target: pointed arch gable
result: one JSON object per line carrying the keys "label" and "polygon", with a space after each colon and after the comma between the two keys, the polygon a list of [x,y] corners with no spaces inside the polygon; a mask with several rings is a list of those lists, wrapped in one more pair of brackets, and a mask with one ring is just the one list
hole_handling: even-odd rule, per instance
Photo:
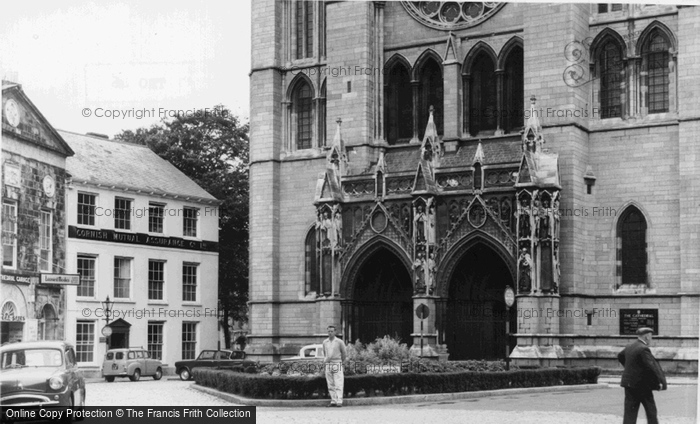
{"label": "pointed arch gable", "polygon": [[611,231],[612,237],[615,237],[620,224],[620,220],[622,216],[627,214],[625,213],[631,208],[637,209],[641,213],[645,220],[647,224],[647,229],[651,227],[651,220],[649,215],[645,208],[641,204],[634,200],[630,200],[625,203],[618,209],[617,209],[613,220],[612,225]]}
{"label": "pointed arch gable", "polygon": [[391,68],[395,66],[399,65],[403,66],[410,75],[412,75],[412,67],[408,59],[403,55],[399,53],[394,53],[389,59],[385,61],[384,68],[384,72],[390,72]]}
{"label": "pointed arch gable", "polygon": [[668,41],[673,51],[677,51],[677,41],[675,35],[666,25],[656,19],[644,29],[640,35],[635,46],[635,54],[638,55],[642,54],[644,48],[656,30],[662,33]]}
{"label": "pointed arch gable", "polygon": [[[615,224],[616,256],[616,288],[623,286],[650,286],[650,266],[648,244],[648,237],[649,223],[641,209],[630,203],[617,215]],[[632,218],[638,216],[638,221]]]}
{"label": "pointed arch gable", "polygon": [[609,42],[615,43],[620,49],[622,59],[627,58],[627,45],[622,37],[614,30],[606,26],[600,33],[599,32],[593,40],[589,49],[590,53],[589,63],[593,65],[596,61],[603,47]]}
{"label": "pointed arch gable", "polygon": [[516,48],[524,49],[524,44],[522,38],[518,36],[514,36],[508,40],[501,50],[498,56],[497,69],[504,69],[507,60],[512,51]]}
{"label": "pointed arch gable", "polygon": [[341,281],[340,294],[343,299],[352,299],[353,297],[358,273],[366,261],[375,253],[381,249],[386,249],[396,256],[406,269],[408,275],[411,275],[411,262],[408,254],[404,249],[389,238],[383,235],[376,235],[364,244],[355,252],[350,260],[345,267]]}
{"label": "pointed arch gable", "polygon": [[431,49],[427,49],[420,55],[414,64],[412,68],[409,68],[411,72],[411,76],[412,80],[416,81],[420,80],[422,70],[425,64],[431,59],[435,60],[439,67],[442,74],[444,75],[443,62],[442,58],[435,50]]}
{"label": "pointed arch gable", "polygon": [[299,72],[290,82],[286,92],[285,99],[287,102],[291,102],[297,89],[302,83],[306,83],[310,87],[311,93],[312,98],[315,98],[317,90],[312,81],[304,72]]}
{"label": "pointed arch gable", "polygon": [[463,254],[473,247],[478,244],[482,244],[493,250],[505,263],[512,278],[511,286],[516,280],[516,261],[512,254],[506,250],[502,244],[487,233],[481,230],[475,230],[463,238],[451,248],[441,260],[436,273],[436,281],[435,296],[446,298],[449,296],[449,283],[453,273]]}
{"label": "pointed arch gable", "polygon": [[462,70],[462,74],[469,74],[476,58],[478,57],[480,53],[485,53],[492,61],[495,68],[499,63],[498,58],[494,51],[492,47],[483,41],[479,41],[473,46],[467,54],[463,63]]}

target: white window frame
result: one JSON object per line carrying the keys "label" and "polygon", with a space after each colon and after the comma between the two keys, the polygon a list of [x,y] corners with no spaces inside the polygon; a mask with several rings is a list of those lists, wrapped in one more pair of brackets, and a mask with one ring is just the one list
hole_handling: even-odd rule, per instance
{"label": "white window frame", "polygon": [[[166,204],[164,203],[153,202],[149,202],[148,223],[148,232],[154,234],[163,234],[166,232],[165,221],[165,212]],[[160,223],[161,231],[152,231],[151,226],[151,219],[155,218],[151,216],[151,212],[152,208],[160,208],[161,212],[160,219]]]}
{"label": "white window frame", "polygon": [[[128,261],[129,265],[129,272],[128,279],[122,276],[118,277],[115,275],[113,277],[113,291],[114,299],[121,299],[130,300],[133,292],[132,284],[133,282],[133,268],[134,259],[129,257],[115,256],[113,270],[116,275],[117,265],[117,260],[123,260]],[[117,296],[116,287],[117,279],[124,280],[128,280],[127,291],[128,289],[128,297]]]}
{"label": "white window frame", "polygon": [[[91,320],[77,320],[76,323],[76,361],[79,363],[94,363],[96,356],[95,348],[97,344],[96,341],[96,322]],[[89,343],[81,342],[79,340],[79,335],[78,326],[81,324],[86,324],[92,326],[92,339]],[[82,346],[91,346],[92,350],[90,353],[91,357],[91,361],[81,361],[82,358],[79,349]]]}
{"label": "white window frame", "polygon": [[[199,208],[186,206],[183,209],[183,225],[182,229],[183,233],[183,237],[198,238],[200,233],[199,224]],[[195,235],[187,234],[186,229],[186,224],[187,220],[192,218],[188,218],[184,212],[187,210],[192,210],[194,214],[194,229]]]}
{"label": "white window frame", "polygon": [[[166,275],[167,261],[162,259],[156,259],[148,258],[148,266],[147,273],[148,271],[147,280],[147,298],[148,302],[165,302],[166,298]],[[151,292],[150,288],[151,278],[150,271],[150,266],[152,262],[157,262],[162,263],[163,268],[162,271],[162,286],[161,290],[162,296],[160,299],[151,298],[150,294]]]}
{"label": "white window frame", "polygon": [[[39,260],[39,271],[44,272],[51,273],[53,266],[53,250],[52,245],[53,239],[52,235],[53,215],[52,211],[42,210],[40,212],[39,232],[40,230],[39,241],[40,252],[38,260]],[[48,230],[46,235],[46,233],[45,217],[48,217]],[[43,256],[44,252],[47,252],[47,257],[44,263]],[[45,263],[48,268],[43,268]]]}
{"label": "white window frame", "polygon": [[[200,275],[200,264],[192,262],[183,262],[182,267],[182,303],[196,303],[199,301]],[[185,267],[192,267],[195,269],[194,276],[194,300],[185,299],[185,288],[186,286],[190,287],[193,284],[186,284],[186,280]]]}
{"label": "white window frame", "polygon": [[194,325],[194,332],[193,341],[188,341],[188,343],[194,343],[193,352],[193,357],[190,359],[196,359],[198,350],[199,338],[199,322],[193,321],[183,321],[181,328],[181,355],[183,359],[186,359],[184,353],[184,345],[185,341],[184,334],[185,336],[184,327],[186,325]]}
{"label": "white window frame", "polygon": [[[133,231],[133,224],[131,215],[134,205],[134,200],[129,198],[122,197],[116,196],[114,200],[114,208],[113,212],[114,214],[114,226],[115,230]],[[129,202],[126,210],[126,214],[123,218],[117,211],[125,210],[123,209],[117,209],[117,201],[122,201]],[[123,220],[128,224],[128,228],[121,228],[117,226],[117,220]]]}
{"label": "white window frame", "polygon": [[[79,291],[80,285],[76,286],[76,297],[83,299],[96,299],[98,296],[98,286],[97,282],[98,270],[98,256],[93,254],[78,253],[76,260],[76,270],[80,275],[80,267],[78,263],[81,259],[86,260],[92,260],[94,264],[93,269],[94,273],[93,286],[93,296],[82,296]],[[82,275],[81,278],[82,281]]]}
{"label": "white window frame", "polygon": [[[92,227],[96,227],[98,222],[97,217],[96,210],[98,207],[98,194],[80,191],[77,194],[77,201],[76,224],[78,225]],[[87,205],[87,206],[93,206],[92,217],[93,224],[80,223],[81,212],[81,208],[80,197],[81,195],[86,196],[91,196],[94,200],[94,205]],[[87,215],[88,217],[91,215]]]}
{"label": "white window frame", "polygon": [[[18,228],[18,202],[9,200],[3,200],[3,227],[8,220],[6,208],[12,208],[13,210],[9,221],[12,222],[14,227],[12,231],[12,244],[4,244],[5,236],[3,233],[3,269],[17,269],[18,263],[18,250],[17,246]],[[12,265],[5,265],[4,260],[4,253],[5,246],[12,246]],[[5,233],[5,228],[2,227],[2,232]]]}

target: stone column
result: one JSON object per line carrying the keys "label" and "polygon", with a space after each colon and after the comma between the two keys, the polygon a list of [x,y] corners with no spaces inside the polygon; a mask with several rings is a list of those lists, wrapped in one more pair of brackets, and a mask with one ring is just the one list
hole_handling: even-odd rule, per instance
{"label": "stone column", "polygon": [[413,296],[413,346],[409,349],[417,355],[421,354],[420,348],[421,344],[421,321],[415,313],[416,309],[419,305],[424,304],[429,308],[429,316],[423,320],[423,357],[436,359],[438,356],[436,349],[437,340],[436,325],[436,298],[432,296],[423,295]]}
{"label": "stone column", "polygon": [[414,80],[411,83],[413,99],[413,137],[410,142],[413,143],[419,143],[419,119],[420,97],[420,81]]}
{"label": "stone column", "polygon": [[443,140],[450,140],[460,138],[460,114],[461,112],[459,90],[460,84],[460,63],[453,59],[443,63],[443,92],[444,94],[443,105],[435,105],[442,108],[443,122]]}

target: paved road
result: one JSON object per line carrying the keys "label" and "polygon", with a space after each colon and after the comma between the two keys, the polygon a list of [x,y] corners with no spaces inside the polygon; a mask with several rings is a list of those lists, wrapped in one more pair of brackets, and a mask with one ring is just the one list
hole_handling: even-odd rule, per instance
{"label": "paved road", "polygon": [[168,380],[164,377],[161,381],[155,381],[145,376],[139,382],[132,382],[127,379],[116,379],[113,383],[108,383],[103,380],[96,382],[88,381],[86,388],[86,404],[92,406],[171,406],[175,405],[192,406],[227,406],[231,404],[219,398],[191,389],[191,382],[184,382],[179,380]]}
{"label": "paved road", "polygon": [[[622,423],[622,418],[624,393],[621,388],[612,386],[609,388],[570,392],[503,396],[468,400],[394,406],[348,407],[339,410],[331,409],[334,419],[328,420],[328,409],[318,408],[304,410],[288,409],[258,408],[259,422],[268,423],[303,424],[318,423],[353,423],[364,424],[378,422],[415,423],[437,422],[442,423],[515,424],[599,424]],[[696,424],[695,410],[697,397],[697,386],[676,386],[656,396],[661,423],[686,424]],[[642,410],[638,423],[647,423]]]}
{"label": "paved road", "polygon": [[[261,407],[257,409],[258,423],[309,424],[355,423],[360,424],[383,423],[422,424],[429,422],[447,423],[509,424],[597,424],[621,423],[622,419],[623,390],[617,385],[608,388],[555,393],[511,395],[468,400],[391,406],[346,407],[341,409],[319,408],[277,408]],[[197,406],[225,406],[230,404],[220,399],[189,388],[191,383],[172,380],[153,381],[147,378],[137,382],[118,380],[113,383],[93,382],[88,384],[87,404],[103,406],[113,405],[154,406],[186,405]],[[662,423],[685,424],[696,424],[697,386],[671,386],[668,391],[655,393]],[[646,423],[641,410],[639,424]]]}

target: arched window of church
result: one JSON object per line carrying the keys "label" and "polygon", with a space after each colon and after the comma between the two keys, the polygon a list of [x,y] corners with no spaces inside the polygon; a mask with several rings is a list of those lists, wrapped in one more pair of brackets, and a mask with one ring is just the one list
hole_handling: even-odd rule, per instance
{"label": "arched window of church", "polygon": [[669,52],[671,45],[663,32],[657,29],[652,32],[643,46],[642,55],[642,66],[647,74],[647,81],[646,102],[648,109],[648,113],[661,113],[669,111],[669,62],[670,56]]}
{"label": "arched window of church", "polygon": [[469,109],[464,113],[468,113],[469,131],[473,137],[484,131],[495,132],[496,128],[496,114],[497,106],[495,68],[495,64],[489,55],[484,52],[480,52],[473,62],[470,72],[470,90]]}
{"label": "arched window of church", "polygon": [[621,47],[613,40],[610,40],[599,50],[599,54],[597,59],[600,78],[599,96],[600,102],[600,110],[601,118],[622,117],[622,99],[623,67]]}
{"label": "arched window of church", "polygon": [[619,273],[621,273],[621,281],[623,285],[630,284],[647,284],[647,271],[646,232],[647,226],[646,221],[642,213],[635,206],[630,206],[624,210],[620,218],[617,231],[618,245],[618,261]]}
{"label": "arched window of church", "polygon": [[298,0],[296,3],[296,58],[299,59],[308,58],[313,56],[314,14],[314,1]]}
{"label": "arched window of church", "polygon": [[433,115],[438,134],[443,134],[443,118],[444,114],[443,107],[443,82],[442,69],[436,60],[431,57],[426,60],[421,67],[419,75],[420,83],[420,96],[418,114],[418,122],[419,138],[422,140],[430,113],[430,107],[433,106]]}
{"label": "arched window of church", "polygon": [[387,141],[390,144],[408,143],[413,136],[413,100],[409,69],[402,62],[396,62],[388,70],[385,75],[385,113]]}
{"label": "arched window of church", "polygon": [[317,249],[316,232],[315,228],[311,228],[306,236],[305,245],[305,294],[312,292],[320,293],[319,279],[317,259]]}
{"label": "arched window of church", "polygon": [[303,79],[299,81],[294,89],[291,101],[294,114],[294,125],[296,149],[308,149],[312,147],[313,96],[311,87],[308,82]]}
{"label": "arched window of church", "polygon": [[522,128],[524,121],[523,113],[524,107],[523,64],[523,49],[517,45],[509,53],[505,63],[504,84],[505,88],[504,93],[505,109],[502,114],[504,127],[505,132],[514,132]]}

